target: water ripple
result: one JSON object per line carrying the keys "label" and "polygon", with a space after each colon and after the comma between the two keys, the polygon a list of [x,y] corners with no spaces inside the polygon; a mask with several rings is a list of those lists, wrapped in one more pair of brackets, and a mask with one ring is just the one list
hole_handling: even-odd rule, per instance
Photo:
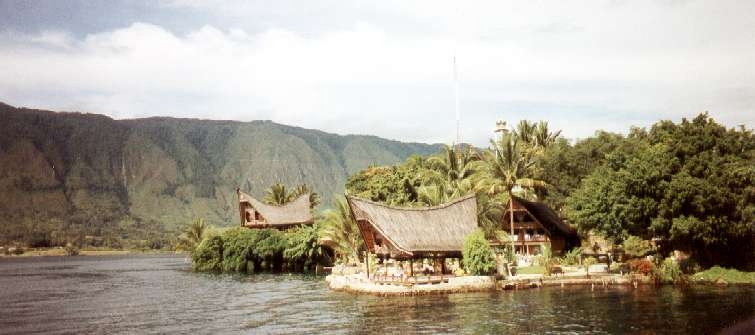
{"label": "water ripple", "polygon": [[617,287],[592,291],[581,288],[551,288],[535,290],[411,297],[387,297],[358,296],[326,290],[322,277],[266,274],[250,276],[199,274],[191,272],[183,256],[150,256],[42,257],[18,259],[0,259],[0,333],[91,334],[212,333],[303,333],[354,334],[387,333],[456,334],[497,333],[598,334],[630,332],[677,333],[709,333],[753,316],[755,309],[755,289],[746,287],[678,289],[668,287],[631,289]]}

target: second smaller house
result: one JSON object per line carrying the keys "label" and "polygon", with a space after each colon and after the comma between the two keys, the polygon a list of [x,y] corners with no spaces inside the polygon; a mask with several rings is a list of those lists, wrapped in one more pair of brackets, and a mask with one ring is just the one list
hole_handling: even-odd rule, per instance
{"label": "second smaller house", "polygon": [[[541,253],[543,247],[550,247],[554,254],[560,254],[567,250],[580,245],[580,239],[575,229],[563,222],[555,212],[544,203],[531,201],[515,196],[512,201],[513,213],[513,240],[517,254],[526,255],[536,255]],[[511,227],[512,213],[508,207],[504,214],[502,228],[509,233]]]}
{"label": "second smaller house", "polygon": [[237,188],[241,226],[249,228],[267,228],[286,229],[303,225],[313,224],[314,220],[310,210],[309,194],[305,194],[290,202],[280,206],[263,203]]}

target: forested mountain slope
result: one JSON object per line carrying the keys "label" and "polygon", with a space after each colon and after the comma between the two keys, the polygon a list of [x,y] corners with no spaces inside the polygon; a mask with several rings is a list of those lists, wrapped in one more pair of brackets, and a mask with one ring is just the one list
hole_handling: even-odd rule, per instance
{"label": "forested mountain slope", "polygon": [[400,162],[413,154],[426,155],[438,152],[440,145],[398,142],[372,136],[350,135],[344,136],[263,121],[243,122],[164,118],[117,120],[97,114],[65,113],[18,108],[0,103],[0,240],[34,240],[41,244],[68,239],[70,234],[88,235],[103,239],[140,238],[154,231],[171,231],[199,217],[214,225],[236,224],[235,188],[239,186],[254,195],[261,197],[265,189],[275,182],[290,184],[308,183],[324,197],[323,204],[328,204],[333,194],[342,193],[347,176],[370,165],[382,165]]}

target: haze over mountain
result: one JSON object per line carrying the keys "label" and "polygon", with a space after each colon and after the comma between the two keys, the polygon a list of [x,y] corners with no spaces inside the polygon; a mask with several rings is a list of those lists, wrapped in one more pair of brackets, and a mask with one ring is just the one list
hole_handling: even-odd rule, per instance
{"label": "haze over mountain", "polygon": [[65,113],[19,108],[0,103],[0,191],[0,235],[7,240],[26,239],[30,233],[48,237],[55,232],[75,230],[88,235],[136,235],[154,230],[174,230],[187,224],[196,218],[202,218],[214,225],[236,225],[237,215],[235,188],[239,187],[260,198],[268,186],[277,181],[291,185],[307,183],[323,196],[323,203],[327,205],[334,194],[342,193],[346,179],[351,174],[372,164],[377,165],[396,163],[413,154],[427,155],[438,152],[441,145],[397,142],[372,136],[354,135],[344,136],[263,121],[244,122],[165,118],[160,117],[128,120],[116,120],[97,114]]}

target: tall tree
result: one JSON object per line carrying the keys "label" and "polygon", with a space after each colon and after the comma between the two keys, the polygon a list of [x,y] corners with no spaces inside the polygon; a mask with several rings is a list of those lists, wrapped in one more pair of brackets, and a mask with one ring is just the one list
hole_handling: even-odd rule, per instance
{"label": "tall tree", "polygon": [[568,216],[583,230],[593,229],[618,242],[632,235],[648,238],[653,237],[663,239],[667,247],[688,251],[705,265],[719,264],[755,269],[755,179],[755,136],[743,127],[738,130],[726,128],[718,124],[705,113],[690,121],[685,119],[679,124],[668,121],[657,122],[649,131],[634,129],[629,137],[629,143],[633,143],[634,150],[621,150],[607,156],[606,162],[587,177],[580,188],[567,199]]}
{"label": "tall tree", "polygon": [[[532,178],[534,174],[534,169],[538,160],[548,146],[554,143],[560,132],[552,133],[548,130],[547,123],[541,122],[537,125],[526,120],[521,120],[513,131],[504,131],[499,140],[491,140],[491,147],[484,155],[485,167],[484,174],[475,187],[493,197],[504,192],[508,197],[510,235],[514,236],[513,225],[513,199],[514,189],[519,187],[522,191],[545,187],[545,182]],[[503,208],[502,204],[492,204],[493,212],[497,206]]]}

